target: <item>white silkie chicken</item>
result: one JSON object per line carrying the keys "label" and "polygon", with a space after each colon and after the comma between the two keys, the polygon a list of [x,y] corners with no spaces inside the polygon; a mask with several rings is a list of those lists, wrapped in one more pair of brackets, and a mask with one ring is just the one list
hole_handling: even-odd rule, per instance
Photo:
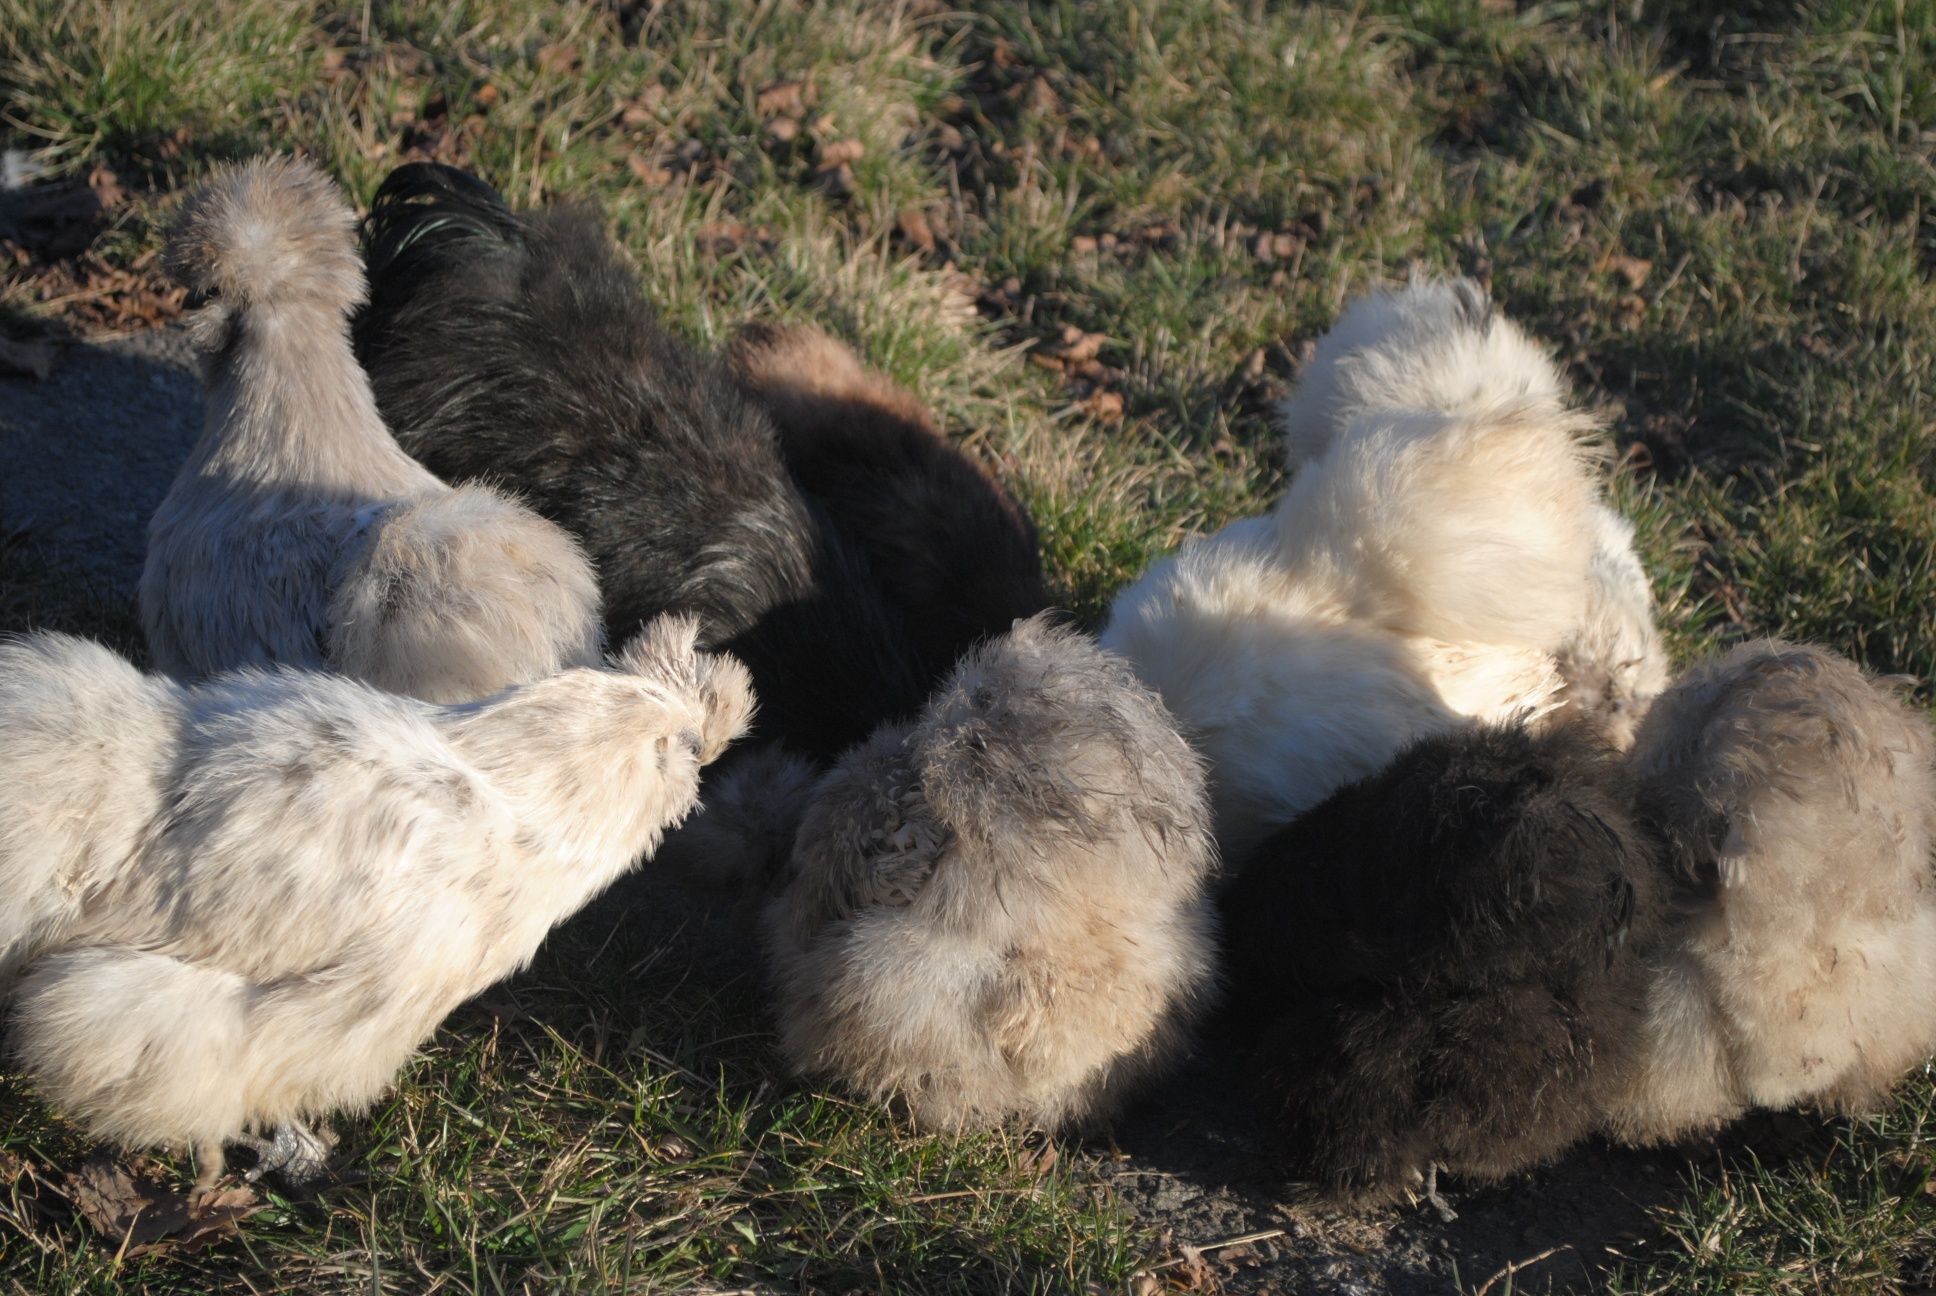
{"label": "white silkie chicken", "polygon": [[[1517,403],[1562,413],[1568,404],[1564,381],[1551,358],[1497,311],[1484,291],[1469,280],[1417,280],[1403,290],[1371,294],[1356,301],[1319,345],[1294,394],[1280,409],[1288,460],[1294,469],[1319,458],[1347,428],[1377,426],[1363,415],[1425,408],[1453,412]],[[1617,747],[1628,747],[1647,706],[1668,684],[1669,664],[1655,621],[1652,589],[1636,553],[1633,525],[1598,498],[1589,512],[1594,542],[1585,614],[1558,652],[1566,708],[1594,717]]]}
{"label": "white silkie chicken", "polygon": [[[1314,410],[1340,427],[1301,446],[1310,456],[1271,515],[1237,522],[1161,561],[1115,598],[1101,642],[1130,659],[1210,761],[1218,840],[1227,858],[1243,858],[1261,839],[1340,787],[1374,773],[1412,742],[1477,722],[1508,723],[1554,710],[1563,700],[1557,653],[1586,618],[1596,493],[1584,440],[1592,425],[1535,387],[1449,394],[1401,364],[1384,380],[1389,395],[1377,403],[1352,395],[1344,380],[1372,381],[1340,355],[1360,336],[1382,337],[1362,306],[1349,312],[1313,362],[1306,386],[1290,401],[1293,451]],[[1468,284],[1451,296],[1470,329],[1508,329]]]}
{"label": "white silkie chicken", "polygon": [[287,669],[238,671],[195,686],[140,672],[100,645],[50,633],[0,645],[0,981],[11,994],[12,1056],[51,1104],[98,1136],[129,1146],[186,1146],[196,1153],[204,1186],[221,1174],[225,1142],[256,1147],[264,1170],[298,1183],[319,1173],[324,1149],[305,1124],[334,1110],[367,1107],[452,1008],[528,962],[547,933],[640,859],[695,806],[700,770],[746,727],[753,704],[747,674],[734,659],[696,652],[691,619],[659,619],[603,669],[571,669],[474,703],[439,705],[390,694],[335,674]]}

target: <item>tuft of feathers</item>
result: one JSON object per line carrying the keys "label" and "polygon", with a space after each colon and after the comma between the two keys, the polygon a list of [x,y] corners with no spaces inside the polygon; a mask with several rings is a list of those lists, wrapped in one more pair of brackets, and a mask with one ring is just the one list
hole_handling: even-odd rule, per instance
{"label": "tuft of feathers", "polygon": [[344,554],[333,577],[324,657],[334,669],[395,692],[446,702],[489,696],[512,682],[542,678],[566,665],[595,661],[601,641],[596,578],[570,536],[491,487],[467,485],[397,504],[375,519],[362,544]]}
{"label": "tuft of feathers", "polygon": [[595,577],[571,538],[500,493],[478,487],[454,491],[402,453],[383,424],[347,339],[347,316],[365,297],[352,211],[341,191],[308,161],[270,157],[228,168],[190,198],[169,243],[169,262],[182,281],[211,300],[195,317],[195,331],[208,354],[208,424],[153,518],[139,596],[144,631],[158,667],[183,679],[269,663],[340,670],[426,700],[451,701],[492,694],[511,684],[598,661],[602,639]]}
{"label": "tuft of feathers", "polygon": [[758,905],[784,870],[802,819],[825,772],[820,765],[776,742],[750,744],[737,751],[707,780],[702,804],[680,829],[670,835],[655,862],[655,875],[695,892],[709,893],[736,906]]}
{"label": "tuft of feathers", "polygon": [[227,309],[204,319],[221,319],[238,310],[300,311],[341,320],[365,300],[366,286],[355,244],[356,215],[334,183],[315,165],[301,158],[270,156],[223,169],[187,199],[170,233],[163,264],[194,295],[222,302]]}
{"label": "tuft of feathers", "polygon": [[1419,1189],[1441,1169],[1487,1181],[1545,1162],[1597,1128],[1604,1102],[1632,1075],[1643,1044],[1647,949],[1667,923],[1668,880],[1656,840],[1632,809],[1632,786],[1615,751],[1588,725],[1567,724],[1537,733],[1523,726],[1487,726],[1419,741],[1375,776],[1343,788],[1259,845],[1224,898],[1236,1017],[1251,1035],[1254,1082],[1281,1135],[1288,1170],[1335,1195],[1380,1200]]}
{"label": "tuft of feathers", "polygon": [[480,702],[445,707],[388,694],[341,676],[285,669],[237,672],[193,687],[142,673],[99,645],[50,633],[0,645],[0,969],[8,977],[12,1056],[48,1101],[99,1136],[129,1146],[190,1145],[208,1184],[221,1172],[223,1143],[373,1101],[451,1009],[528,961],[546,933],[631,866],[695,805],[699,772],[749,721],[753,695],[738,663],[696,652],[692,621],[657,621],[606,669],[571,669]]}
{"label": "tuft of feathers", "polygon": [[1120,660],[1039,616],[971,653],[914,722],[885,727],[844,757],[816,788],[763,921],[786,1058],[801,1074],[830,1078],[872,1100],[900,1096],[920,1124],[953,1128],[1019,1120],[1054,1129],[1102,1114],[1148,1071],[1174,1055],[1212,980],[1213,917],[1203,890],[1214,865],[1201,765],[1159,703]]}
{"label": "tuft of feathers", "polygon": [[[1377,424],[1363,416],[1422,410],[1465,412],[1520,408],[1544,418],[1570,418],[1565,383],[1551,358],[1498,310],[1481,288],[1469,279],[1416,280],[1403,290],[1374,293],[1357,300],[1319,344],[1295,391],[1279,410],[1289,464],[1294,468],[1320,458],[1342,434]],[[1668,683],[1668,663],[1655,621],[1651,587],[1636,554],[1632,524],[1597,499],[1589,515],[1593,545],[1584,610],[1558,651],[1567,711],[1596,717],[1619,747],[1626,747],[1646,706]]]}
{"label": "tuft of feathers", "polygon": [[[1558,707],[1564,686],[1554,655],[1586,615],[1593,537],[1588,520],[1595,496],[1584,439],[1590,425],[1529,382],[1474,394],[1437,372],[1443,360],[1422,367],[1359,353],[1372,320],[1413,318],[1389,302],[1368,315],[1355,308],[1321,350],[1291,408],[1314,411],[1289,420],[1300,429],[1316,417],[1346,419],[1326,437],[1306,436],[1310,458],[1270,516],[1240,521],[1158,563],[1115,599],[1102,643],[1130,658],[1211,761],[1219,842],[1234,859],[1342,785],[1376,772],[1412,741],[1472,724],[1538,716]],[[1457,329],[1486,331],[1468,347],[1493,351],[1503,322],[1472,305],[1476,291],[1416,285],[1397,304],[1419,296],[1445,307]]]}
{"label": "tuft of feathers", "polygon": [[1659,698],[1641,726],[1632,755],[1643,804],[1664,833],[1686,880],[1674,942],[1659,960],[1650,992],[1647,1063],[1611,1108],[1611,1129],[1631,1141],[1657,1141],[1712,1128],[1750,1109],[1816,1105],[1853,1111],[1870,1107],[1936,1048],[1936,879],[1931,879],[1931,843],[1936,840],[1936,747],[1928,720],[1856,665],[1824,649],[1766,640],[1746,643],[1691,671]]}
{"label": "tuft of feathers", "polygon": [[1655,621],[1652,587],[1635,551],[1633,525],[1604,504],[1596,504],[1589,515],[1595,537],[1584,618],[1558,652],[1558,667],[1566,682],[1564,701],[1569,712],[1590,717],[1602,725],[1611,741],[1623,750],[1632,746],[1640,722],[1670,681],[1670,668],[1663,641]]}
{"label": "tuft of feathers", "polygon": [[1319,342],[1294,391],[1278,410],[1289,464],[1295,468],[1319,458],[1342,433],[1364,415],[1416,409],[1463,413],[1519,406],[1555,411],[1566,408],[1563,384],[1550,359],[1513,322],[1500,313],[1485,290],[1472,280],[1418,278],[1402,289],[1369,293],[1355,300]]}

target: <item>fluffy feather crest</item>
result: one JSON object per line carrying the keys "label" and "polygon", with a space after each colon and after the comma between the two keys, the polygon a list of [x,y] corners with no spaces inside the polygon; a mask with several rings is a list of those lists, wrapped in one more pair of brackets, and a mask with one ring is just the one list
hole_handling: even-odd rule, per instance
{"label": "fluffy feather crest", "polygon": [[219,173],[188,200],[169,237],[168,264],[177,278],[192,290],[239,308],[270,309],[295,305],[310,306],[334,314],[346,314],[365,298],[365,280],[355,244],[356,216],[339,188],[313,163],[300,157],[266,157],[232,166]]}
{"label": "fluffy feather crest", "polygon": [[1419,279],[1402,289],[1367,294],[1356,299],[1322,339],[1293,392],[1278,409],[1290,466],[1298,467],[1319,457],[1353,420],[1367,413],[1429,410],[1452,413],[1520,404],[1552,412],[1564,407],[1563,384],[1549,357],[1496,309],[1488,294],[1471,279]]}

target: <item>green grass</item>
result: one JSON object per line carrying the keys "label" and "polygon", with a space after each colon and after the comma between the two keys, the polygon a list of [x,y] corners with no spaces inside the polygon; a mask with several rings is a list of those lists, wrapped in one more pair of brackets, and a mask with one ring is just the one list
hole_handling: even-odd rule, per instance
{"label": "green grass", "polygon": [[[138,196],[103,245],[121,263],[154,246],[175,193],[219,160],[293,146],[320,157],[362,198],[413,145],[482,170],[519,203],[570,193],[601,207],[676,328],[707,344],[750,315],[818,319],[921,392],[1036,511],[1063,598],[1093,620],[1117,586],[1184,535],[1263,508],[1281,484],[1267,409],[1347,295],[1416,266],[1478,274],[1602,407],[1675,650],[1685,656],[1755,633],[1823,640],[1882,670],[1936,677],[1936,165],[1936,3],[1914,3],[1587,4],[1444,0],[1291,6],[1217,0],[808,6],[776,0],[611,5],[472,0],[441,6],[224,0],[0,0],[0,141],[70,171],[110,163]],[[879,1116],[788,1087],[772,1072],[749,989],[697,997],[679,946],[591,916],[572,926],[504,997],[517,1011],[462,1014],[383,1110],[348,1130],[370,1183],[249,1220],[242,1239],[195,1255],[120,1263],[98,1238],[0,1211],[0,1280],[20,1290],[499,1290],[752,1285],[993,1291],[1117,1288],[1157,1250],[1089,1191],[1074,1157],[1040,1178],[1007,1140],[915,1138]],[[1702,1166],[1642,1257],[1607,1280],[1630,1291],[1888,1291],[1931,1285],[1936,1201],[1926,1190],[1932,1084],[1916,1079],[1894,1113],[1834,1126],[1831,1154],[1762,1165],[1743,1152]],[[0,548],[0,622],[92,628],[131,644],[129,609],[64,580],[56,556]],[[49,1167],[79,1155],[72,1133],[11,1088],[0,1103],[0,1143]],[[1027,360],[1026,349],[1071,325],[1105,335],[1100,372],[1080,386]],[[799,79],[812,105],[791,140],[770,129],[760,89]],[[829,146],[859,141],[845,193],[818,174]],[[1121,421],[1095,421],[1083,404],[1095,380],[1123,399]],[[904,213],[921,212],[937,236],[929,252],[897,232]]]}

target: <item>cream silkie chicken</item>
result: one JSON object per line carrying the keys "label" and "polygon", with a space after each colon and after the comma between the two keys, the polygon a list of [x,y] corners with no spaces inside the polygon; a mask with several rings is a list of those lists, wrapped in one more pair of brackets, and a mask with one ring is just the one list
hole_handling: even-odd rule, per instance
{"label": "cream silkie chicken", "polygon": [[337,670],[399,693],[445,702],[487,696],[510,684],[598,662],[602,633],[596,577],[568,534],[495,490],[473,484],[452,490],[405,454],[387,431],[349,343],[348,319],[366,292],[353,212],[340,190],[305,160],[270,158],[233,166],[192,196],[167,251],[174,274],[209,304],[194,316],[195,335],[208,354],[208,425],[150,524],[148,558],[139,589],[143,627],[157,668],[184,680],[240,667],[276,664]]}
{"label": "cream silkie chicken", "polygon": [[916,720],[883,726],[815,786],[763,920],[785,1054],[795,1069],[879,1100],[902,1098],[919,1124],[944,1127],[986,1126],[1019,1119],[1046,1128],[1080,1124],[1109,1110],[1139,1079],[1174,1056],[1211,986],[1215,923],[1205,890],[1215,863],[1201,762],[1176,732],[1161,703],[1118,658],[1038,616],[970,653]]}
{"label": "cream silkie chicken", "polygon": [[49,1102],[98,1136],[129,1146],[186,1146],[196,1153],[204,1186],[221,1174],[225,1142],[255,1147],[259,1166],[298,1183],[320,1172],[324,1147],[305,1124],[334,1110],[367,1107],[452,1008],[528,962],[546,934],[651,850],[695,806],[700,770],[746,727],[753,706],[747,674],[734,659],[696,652],[691,619],[659,619],[603,669],[571,669],[473,703],[441,705],[386,693],[340,675],[283,668],[234,672],[194,686],[141,672],[97,644],[50,633],[0,645],[0,976],[11,995],[12,1056]]}
{"label": "cream silkie chicken", "polygon": [[[1271,515],[1240,521],[1158,563],[1115,599],[1101,642],[1130,659],[1210,761],[1218,839],[1227,858],[1244,858],[1261,839],[1338,788],[1374,773],[1412,742],[1478,722],[1507,723],[1555,709],[1564,691],[1556,654],[1586,618],[1596,495],[1584,442],[1591,423],[1537,391],[1498,390],[1479,400],[1446,394],[1402,368],[1388,381],[1389,399],[1353,414],[1335,388],[1352,367],[1334,357],[1343,344],[1327,339],[1291,409],[1336,410],[1344,425],[1299,471]],[[1338,331],[1347,340],[1363,331],[1363,307],[1347,313]],[[1477,328],[1487,317],[1481,296],[1464,307]]]}
{"label": "cream silkie chicken", "polygon": [[[1293,396],[1280,410],[1290,465],[1299,467],[1319,457],[1348,428],[1378,426],[1361,415],[1419,409],[1458,411],[1520,403],[1562,414],[1567,408],[1565,385],[1553,361],[1496,310],[1484,291],[1469,280],[1418,280],[1403,290],[1370,294],[1354,303],[1318,347]],[[1589,518],[1594,540],[1585,614],[1557,652],[1567,709],[1594,717],[1617,747],[1629,747],[1644,709],[1668,684],[1669,664],[1655,621],[1652,589],[1635,551],[1633,525],[1601,500],[1594,501]]]}
{"label": "cream silkie chicken", "polygon": [[1645,1066],[1612,1105],[1611,1128],[1626,1139],[1647,1143],[1710,1129],[1754,1108],[1823,1107],[1857,1111],[1875,1105],[1902,1076],[1936,1051],[1936,885],[1930,852],[1936,839],[1936,746],[1927,717],[1847,660],[1823,649],[1767,640],[1746,643],[1690,671],[1653,704],[1631,752],[1643,810],[1657,823],[1686,880],[1676,937],[1657,963],[1649,997]]}

